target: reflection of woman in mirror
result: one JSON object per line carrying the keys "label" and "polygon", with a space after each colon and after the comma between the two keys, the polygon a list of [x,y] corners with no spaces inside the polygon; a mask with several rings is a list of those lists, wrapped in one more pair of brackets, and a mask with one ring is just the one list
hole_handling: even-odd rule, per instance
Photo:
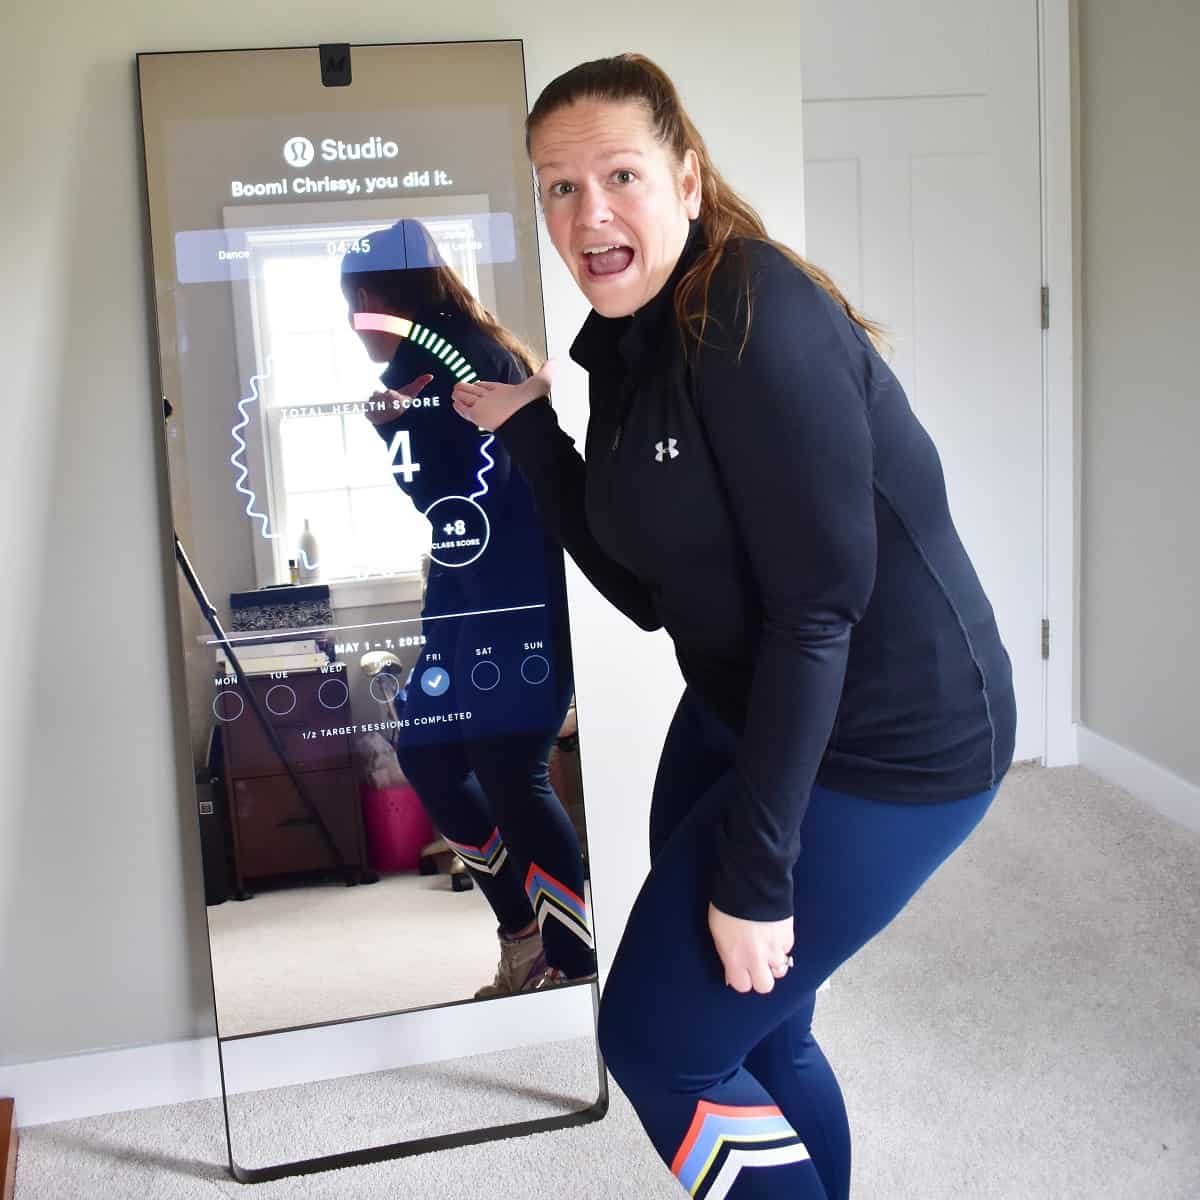
{"label": "reflection of woman in mirror", "polygon": [[939,457],[875,344],[878,334],[823,274],[768,237],[760,219],[716,171],[669,78],[640,55],[582,64],[548,85],[528,118],[527,137],[550,237],[593,309],[570,351],[590,375],[590,419],[584,458],[555,421],[545,371],[520,386],[470,382],[455,389],[456,409],[497,436],[529,479],[547,523],[601,591],[643,628],[670,632],[688,685],[663,748],[650,817],[651,865],[607,981],[600,1017],[601,1051],[660,1153],[692,1195],[843,1200],[849,1195],[850,1135],[839,1086],[811,1031],[817,986],[885,926],[985,814],[1011,761],[1016,717],[1009,662],[988,601],[951,520]]}
{"label": "reflection of woman in mirror", "polygon": [[[500,964],[494,981],[477,992],[482,997],[528,990],[594,974],[592,939],[584,898],[583,862],[575,830],[549,782],[549,757],[572,694],[569,652],[562,610],[562,574],[550,575],[559,557],[538,519],[528,487],[491,436],[462,422],[451,409],[450,393],[464,359],[479,374],[515,382],[526,378],[533,366],[532,354],[479,304],[441,257],[427,230],[413,219],[366,237],[342,262],[342,284],[353,324],[373,361],[388,363],[368,416],[393,450],[396,481],[422,513],[444,497],[473,498],[444,509],[450,520],[484,510],[489,535],[483,553],[472,563],[431,563],[423,612],[424,651],[409,684],[402,716],[412,724],[399,734],[399,762],[439,831],[465,861],[499,919]],[[520,626],[492,610],[545,602],[551,615],[547,629],[555,670],[541,693],[511,678],[487,694],[469,685],[477,648],[504,644]],[[420,720],[449,710],[475,709],[476,719],[432,740]],[[444,341],[421,346],[403,332],[414,321]],[[435,685],[444,669],[452,694],[443,698]],[[445,342],[455,352],[435,354]],[[446,614],[476,614],[446,621]]]}

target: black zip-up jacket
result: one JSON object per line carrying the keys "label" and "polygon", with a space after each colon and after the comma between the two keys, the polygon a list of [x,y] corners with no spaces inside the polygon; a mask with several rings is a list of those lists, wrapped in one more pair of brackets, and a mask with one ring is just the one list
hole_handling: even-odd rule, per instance
{"label": "black zip-up jacket", "polygon": [[[928,803],[965,797],[996,785],[1011,762],[1016,719],[1010,665],[985,594],[951,520],[940,459],[894,376],[863,332],[825,291],[767,242],[732,244],[713,279],[704,345],[684,347],[672,307],[674,289],[705,243],[697,220],[667,286],[631,318],[607,319],[592,311],[570,351],[591,377],[585,465],[545,399],[526,406],[500,427],[499,436],[528,480],[548,527],[601,592],[644,629],[667,628],[687,683],[740,735],[736,770],[717,785],[726,791],[711,898],[720,910],[750,920],[780,920],[792,913],[791,870],[801,850],[800,829],[813,782],[834,790],[891,802]],[[748,341],[740,284],[751,279],[753,304]]]}

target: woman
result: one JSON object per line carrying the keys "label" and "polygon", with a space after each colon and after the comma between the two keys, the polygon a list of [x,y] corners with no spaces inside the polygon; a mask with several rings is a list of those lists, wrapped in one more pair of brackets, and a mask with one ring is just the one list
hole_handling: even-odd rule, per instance
{"label": "woman", "polygon": [[850,1137],[839,1087],[810,1030],[817,986],[890,921],[984,815],[1011,760],[1016,715],[1009,666],[989,604],[951,522],[938,455],[874,343],[877,332],[820,272],[768,237],[759,218],[719,175],[667,76],[643,56],[625,55],[578,66],[548,85],[527,120],[527,140],[551,239],[593,308],[570,353],[590,374],[590,419],[583,461],[555,422],[545,370],[517,386],[477,382],[455,388],[456,410],[497,435],[530,482],[543,518],[599,589],[644,629],[667,628],[688,684],[663,748],[650,814],[651,871],[634,907],[606,985],[599,1022],[602,1052],[662,1157],[693,1196],[845,1199],[849,1195]]}
{"label": "woman", "polygon": [[[513,381],[523,380],[534,367],[530,351],[483,309],[442,258],[424,225],[409,218],[358,241],[343,260],[341,281],[352,324],[373,360],[388,363],[367,415],[392,451],[396,482],[437,528],[422,617],[425,646],[408,685],[397,749],[402,767],[439,831],[463,859],[497,916],[500,960],[494,981],[475,992],[482,999],[595,976],[593,944],[585,903],[583,862],[575,829],[549,783],[549,757],[569,704],[572,682],[560,553],[547,539],[527,487],[501,448],[456,417],[448,401],[454,381],[468,368]],[[537,676],[525,667],[524,644],[532,640],[545,644]],[[413,336],[413,322],[430,335]],[[467,711],[470,721],[446,719]]]}

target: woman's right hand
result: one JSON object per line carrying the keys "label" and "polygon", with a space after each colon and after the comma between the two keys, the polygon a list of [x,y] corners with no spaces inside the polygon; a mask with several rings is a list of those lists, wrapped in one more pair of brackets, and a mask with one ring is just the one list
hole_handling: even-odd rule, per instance
{"label": "woman's right hand", "polygon": [[421,374],[400,389],[387,389],[374,393],[370,398],[371,403],[365,414],[368,420],[375,426],[387,424],[403,419],[411,410],[411,406],[406,405],[403,401],[416,398],[420,393],[435,377],[431,374]]}
{"label": "woman's right hand", "polygon": [[516,385],[479,380],[468,383],[459,383],[454,387],[452,395],[455,411],[466,420],[493,433],[517,411],[533,401],[549,394],[554,370],[553,360],[548,360],[536,373]]}

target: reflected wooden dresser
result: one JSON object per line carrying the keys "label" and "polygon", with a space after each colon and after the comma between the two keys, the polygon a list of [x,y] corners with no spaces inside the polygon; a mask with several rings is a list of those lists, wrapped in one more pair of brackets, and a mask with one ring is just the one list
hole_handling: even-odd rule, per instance
{"label": "reflected wooden dresser", "polygon": [[[224,769],[232,835],[237,896],[247,896],[246,882],[264,878],[345,869],[347,883],[369,882],[378,877],[368,869],[358,780],[353,760],[349,692],[342,673],[313,670],[249,676],[223,697]],[[340,866],[243,692],[252,691],[343,860]]]}

